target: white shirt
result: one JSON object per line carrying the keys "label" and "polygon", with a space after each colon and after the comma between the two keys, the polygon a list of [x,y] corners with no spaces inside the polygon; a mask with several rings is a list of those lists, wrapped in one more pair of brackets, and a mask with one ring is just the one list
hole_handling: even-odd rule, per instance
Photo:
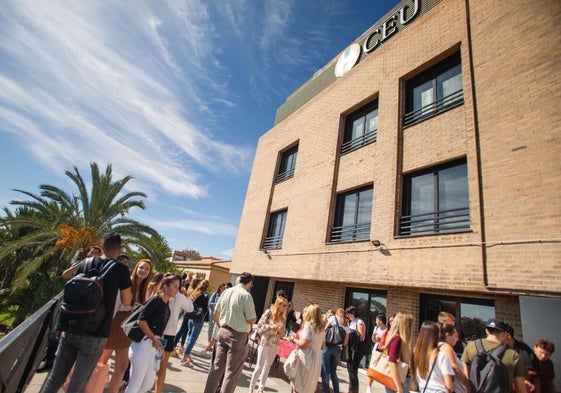
{"label": "white shirt", "polygon": [[182,293],[178,292],[175,298],[170,298],[168,304],[170,311],[170,317],[166,326],[164,330],[163,335],[175,336],[179,319],[180,312],[183,311],[186,313],[192,312],[194,308],[192,301],[184,295]]}
{"label": "white shirt", "polygon": [[[437,358],[437,362],[429,379],[428,384],[426,380],[421,378],[417,371],[416,375],[418,383],[418,391],[423,393],[426,384],[427,386],[425,392],[426,393],[448,393],[444,380],[444,375],[449,375],[454,376],[455,374],[450,361],[445,353],[439,350]],[[429,365],[429,374],[434,362],[434,356],[433,356]],[[429,377],[428,373],[426,377]]]}

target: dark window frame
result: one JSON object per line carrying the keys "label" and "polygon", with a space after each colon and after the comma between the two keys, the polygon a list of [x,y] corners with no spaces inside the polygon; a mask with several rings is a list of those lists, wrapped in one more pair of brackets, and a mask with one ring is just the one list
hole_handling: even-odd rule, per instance
{"label": "dark window frame", "polygon": [[281,152],[281,156],[278,171],[275,180],[276,183],[279,183],[293,177],[295,169],[298,152],[298,144],[297,144]]}
{"label": "dark window frame", "polygon": [[[496,317],[496,305],[494,300],[490,299],[461,297],[421,293],[419,299],[419,321],[431,320],[437,322],[438,312],[443,311],[450,312],[456,319],[456,326],[460,339],[455,348],[456,351],[461,353],[463,347],[462,343],[478,338],[486,338],[485,327],[487,319]],[[483,315],[479,318],[469,315],[462,314],[462,305],[466,310],[470,309],[474,310],[478,309],[477,313],[487,311],[489,312],[491,307],[494,312]]]}
{"label": "dark window frame", "polygon": [[269,214],[269,222],[268,227],[267,234],[264,239],[262,249],[268,250],[273,249],[281,249],[282,247],[287,216],[288,209],[283,209]]}
{"label": "dark window frame", "polygon": [[[351,152],[376,141],[377,139],[379,111],[378,99],[375,99],[357,110],[353,112],[345,117],[345,126],[343,139],[343,143],[341,147],[341,155]],[[370,115],[376,111],[376,129],[366,132],[366,118]],[[364,119],[362,126],[362,135],[353,138],[354,123],[359,119]]]}
{"label": "dark window frame", "polygon": [[[399,236],[411,236],[434,235],[463,232],[470,231],[469,187],[467,169],[467,160],[464,158],[443,164],[407,174],[403,178],[403,194],[402,215],[400,219],[400,225]],[[446,198],[441,196],[440,181],[441,173],[449,169],[461,167],[459,166],[465,166],[466,206],[445,210],[441,210],[442,200]],[[412,192],[412,185],[413,179],[417,179],[433,173],[433,211],[428,211],[413,215],[411,213],[413,201]]]}
{"label": "dark window frame", "polygon": [[[372,210],[374,191],[372,183],[367,186],[340,193],[337,196],[333,226],[330,235],[330,243],[343,243],[369,240],[370,237]],[[353,210],[352,225],[344,225],[345,218],[349,217],[345,215],[347,203],[352,203],[353,201],[346,198],[356,198],[355,205]],[[360,217],[362,217],[361,210],[369,205],[368,222],[360,223]],[[370,196],[364,193],[370,191]],[[364,203],[368,204],[365,207]],[[366,201],[362,201],[366,198]]]}
{"label": "dark window frame", "polygon": [[[463,86],[458,90],[444,97],[441,89],[442,81],[452,80],[455,76],[460,75],[460,80],[462,80],[461,57],[460,52],[458,51],[437,64],[406,81],[405,88],[405,113],[403,117],[403,127],[408,127],[458,106],[464,104],[463,93]],[[414,107],[414,97],[415,89],[432,81],[432,102],[424,106]],[[451,74],[449,78],[443,79],[448,73],[454,71],[455,73]]]}

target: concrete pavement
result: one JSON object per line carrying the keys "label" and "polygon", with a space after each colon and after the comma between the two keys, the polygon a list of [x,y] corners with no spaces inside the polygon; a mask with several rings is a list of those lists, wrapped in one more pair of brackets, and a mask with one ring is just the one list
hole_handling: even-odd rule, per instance
{"label": "concrete pavement", "polygon": [[[206,323],[192,352],[193,363],[193,367],[181,366],[179,358],[171,357],[168,366],[166,381],[164,387],[164,392],[169,393],[177,393],[181,392],[196,393],[203,393],[210,362],[210,354],[204,353],[204,348],[207,343],[207,325]],[[281,360],[278,366],[273,364],[267,383],[266,392],[290,393],[290,383],[284,374]],[[250,379],[253,371],[253,365],[246,362],[236,390],[238,392],[248,392]],[[46,377],[47,373],[36,374],[25,392],[28,393],[38,393]],[[338,371],[341,392],[348,392],[348,374],[346,368],[339,366]],[[360,378],[360,392],[365,392],[368,380],[365,373],[361,369]],[[373,393],[385,393],[383,386],[375,382],[372,387]],[[319,383],[316,392],[321,393],[321,383]],[[109,364],[112,366],[112,359]]]}

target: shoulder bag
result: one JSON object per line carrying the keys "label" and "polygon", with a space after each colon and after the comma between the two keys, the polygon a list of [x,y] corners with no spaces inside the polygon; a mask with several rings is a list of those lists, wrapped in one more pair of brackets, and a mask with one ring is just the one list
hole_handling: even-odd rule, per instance
{"label": "shoulder bag", "polygon": [[[375,380],[391,390],[396,391],[398,390],[391,375],[389,364],[389,357],[386,353],[388,345],[383,353],[373,349],[372,353],[370,363],[367,373],[368,377]],[[396,360],[398,370],[399,378],[402,384],[404,383],[408,372],[409,366],[407,363],[400,360]]]}
{"label": "shoulder bag", "polygon": [[283,367],[285,374],[289,379],[293,379],[296,375],[299,366],[300,360],[300,350],[297,346],[289,355],[286,359],[284,363]]}
{"label": "shoulder bag", "polygon": [[335,318],[336,324],[329,327],[326,331],[325,339],[326,345],[331,346],[338,346],[343,344],[346,333],[344,329],[340,326],[337,318]]}

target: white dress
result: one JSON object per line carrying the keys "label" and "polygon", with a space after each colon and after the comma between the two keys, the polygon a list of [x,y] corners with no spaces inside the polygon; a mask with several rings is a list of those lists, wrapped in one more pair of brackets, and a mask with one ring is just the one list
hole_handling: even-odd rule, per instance
{"label": "white dress", "polygon": [[299,337],[307,339],[310,341],[308,347],[301,350],[304,355],[304,362],[299,364],[294,378],[291,382],[291,385],[294,390],[299,393],[314,393],[321,373],[322,365],[322,358],[321,347],[325,338],[325,334],[324,330],[317,332],[309,325],[306,323]]}

